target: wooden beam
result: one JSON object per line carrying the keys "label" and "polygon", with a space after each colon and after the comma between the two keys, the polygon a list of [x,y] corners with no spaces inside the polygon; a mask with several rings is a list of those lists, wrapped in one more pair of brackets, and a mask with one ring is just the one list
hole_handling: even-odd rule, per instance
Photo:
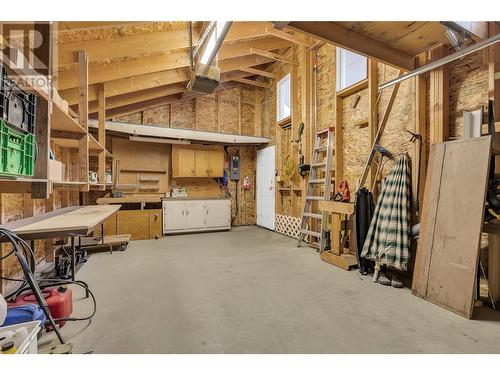
{"label": "wooden beam", "polygon": [[[98,136],[97,141],[106,149],[106,135],[105,131],[106,111],[106,103],[105,90],[104,85],[101,85],[98,92]],[[106,156],[106,150],[102,150],[98,153],[98,180],[101,184],[105,182]]]}
{"label": "wooden beam", "polygon": [[[447,64],[430,71],[430,144],[443,142],[448,139],[449,131],[449,111],[448,107],[449,97],[449,66]],[[447,50],[445,46],[441,45],[430,50],[430,60],[436,60],[443,57],[447,54]]]}
{"label": "wooden beam", "polygon": [[[377,61],[369,58],[368,65],[368,116],[369,138],[369,144],[372,145],[375,139],[378,127],[378,99],[377,101],[378,93],[378,78]],[[371,192],[375,191],[377,181],[375,180],[376,168],[375,164],[372,164],[370,168],[368,180],[368,186]]]}
{"label": "wooden beam", "polygon": [[279,61],[293,65],[298,65],[298,62],[294,61],[283,56],[279,54],[271,52],[252,47],[251,49],[251,53],[265,57],[267,57],[274,60]]}
{"label": "wooden beam", "polygon": [[257,81],[249,79],[236,77],[234,78],[232,78],[232,80],[238,82],[246,84],[269,89],[271,87],[270,84]]}
{"label": "wooden beam", "polygon": [[[190,77],[189,67],[175,69],[157,72],[105,82],[106,92],[106,96],[108,99],[114,96],[130,93],[157,87],[188,81]],[[274,61],[266,57],[251,55],[231,59],[219,61],[219,66],[222,73],[238,70],[241,68],[264,64]],[[68,101],[69,105],[73,105],[78,103],[78,91],[75,87],[61,92],[60,94]],[[97,94],[98,84],[89,86],[89,100],[93,101],[97,100]]]}
{"label": "wooden beam", "polygon": [[[149,89],[112,97],[106,99],[106,108],[109,110],[115,108],[124,106],[138,102],[143,102],[148,100],[180,93],[186,91],[186,83],[177,83],[179,84],[168,85]],[[96,113],[99,109],[99,105],[98,101],[89,102],[89,113]]]}
{"label": "wooden beam", "polygon": [[304,46],[307,48],[309,48],[314,44],[302,36],[295,35],[282,31],[276,29],[272,27],[268,27],[266,30],[267,34],[272,35],[299,45]]}
{"label": "wooden beam", "polygon": [[265,77],[273,79],[276,79],[276,74],[274,73],[263,70],[250,67],[242,67],[238,69],[238,70],[249,73]]}
{"label": "wooden beam", "polygon": [[168,96],[150,100],[143,102],[139,102],[131,104],[125,106],[112,109],[106,111],[106,119],[110,119],[123,116],[134,113],[166,105],[171,103],[177,101],[182,98],[182,94],[175,94]]}
{"label": "wooden beam", "polygon": [[[79,111],[79,124],[88,132],[88,57],[87,52],[82,50],[78,52],[79,59],[78,76],[80,98],[78,107]],[[88,183],[89,167],[89,137],[85,135],[78,140],[78,149],[79,181]],[[89,187],[88,184],[82,187],[82,191],[88,191]]]}
{"label": "wooden beam", "polygon": [[335,151],[334,155],[335,165],[334,163],[335,173],[335,185],[337,186],[341,183],[344,178],[343,173],[343,152],[344,148],[343,135],[343,99],[340,95],[335,95],[335,124],[334,147]]}
{"label": "wooden beam", "polygon": [[[153,56],[119,62],[114,62],[107,64],[94,64],[89,74],[89,84],[101,83],[151,73],[187,67],[189,66],[189,59],[186,51],[177,51],[165,55]],[[274,37],[267,37],[250,41],[245,41],[228,45],[223,47],[218,54],[219,64],[224,60],[245,56],[252,54],[251,48],[256,46],[259,50],[268,51],[289,47],[290,43],[281,39]],[[77,87],[76,71],[75,68],[59,72],[59,90],[64,90]]]}
{"label": "wooden beam", "polygon": [[351,30],[346,29],[335,22],[301,21],[290,22],[287,27],[307,34],[316,38],[343,48],[379,61],[406,70],[413,70],[415,66],[413,57],[375,40],[369,38]]}

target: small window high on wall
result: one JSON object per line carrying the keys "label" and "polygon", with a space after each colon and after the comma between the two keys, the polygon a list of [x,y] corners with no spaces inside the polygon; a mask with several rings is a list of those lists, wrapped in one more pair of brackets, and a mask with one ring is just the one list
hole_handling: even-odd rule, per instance
{"label": "small window high on wall", "polygon": [[367,78],[367,59],[366,57],[341,48],[336,48],[336,88],[338,92]]}
{"label": "small window high on wall", "polygon": [[277,84],[277,120],[278,122],[285,119],[290,116],[291,112],[290,96],[291,96],[290,74],[288,74],[280,80]]}

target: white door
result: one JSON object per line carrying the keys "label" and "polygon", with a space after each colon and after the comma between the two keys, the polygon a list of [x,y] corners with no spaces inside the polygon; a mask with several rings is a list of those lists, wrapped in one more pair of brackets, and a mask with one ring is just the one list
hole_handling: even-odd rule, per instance
{"label": "white door", "polygon": [[256,177],[257,211],[257,224],[266,228],[273,230],[275,229],[275,146],[271,146],[257,151],[257,173]]}
{"label": "white door", "polygon": [[191,201],[186,201],[186,229],[201,229],[205,227],[206,213],[205,202],[201,200],[195,200]]}
{"label": "white door", "polygon": [[207,227],[230,227],[230,215],[229,200],[217,200],[206,200],[207,215],[207,219],[206,221]]}
{"label": "white door", "polygon": [[178,201],[163,201],[163,229],[166,233],[166,231],[182,229],[186,226],[186,214],[185,210],[186,202]]}

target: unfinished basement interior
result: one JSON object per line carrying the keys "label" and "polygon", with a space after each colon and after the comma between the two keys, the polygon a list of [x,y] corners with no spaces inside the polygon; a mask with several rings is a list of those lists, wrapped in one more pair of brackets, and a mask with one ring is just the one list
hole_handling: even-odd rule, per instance
{"label": "unfinished basement interior", "polygon": [[171,21],[68,21],[0,22],[2,60],[0,68],[0,347],[2,354],[395,354],[500,353],[500,21]]}

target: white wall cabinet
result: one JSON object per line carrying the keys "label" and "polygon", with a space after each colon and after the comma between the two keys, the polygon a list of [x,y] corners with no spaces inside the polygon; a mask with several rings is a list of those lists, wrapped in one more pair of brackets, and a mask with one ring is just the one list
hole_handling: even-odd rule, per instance
{"label": "white wall cabinet", "polygon": [[230,199],[175,199],[169,200],[167,199],[163,201],[163,230],[164,234],[204,231],[221,230],[229,230],[231,226],[230,203]]}

